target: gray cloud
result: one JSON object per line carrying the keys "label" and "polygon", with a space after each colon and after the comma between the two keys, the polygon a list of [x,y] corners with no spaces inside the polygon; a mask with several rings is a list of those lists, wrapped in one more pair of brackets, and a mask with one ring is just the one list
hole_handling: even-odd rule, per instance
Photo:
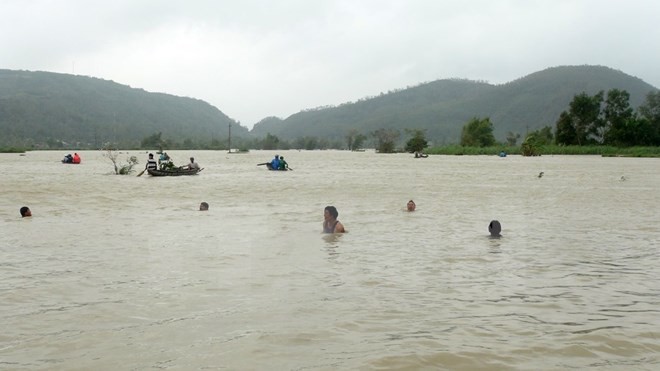
{"label": "gray cloud", "polygon": [[237,2],[202,0],[186,2],[160,1],[5,0],[0,3],[0,68],[49,71],[87,75],[111,80],[136,87],[206,100],[248,127],[269,115],[285,117],[302,109],[346,102],[435,79],[456,77],[503,83],[551,66],[584,64],[605,65],[638,77],[660,87],[659,53],[652,40],[659,40],[660,31],[656,25],[660,6],[653,1],[564,0],[456,1],[414,0],[311,1],[293,0],[275,2],[255,0]]}

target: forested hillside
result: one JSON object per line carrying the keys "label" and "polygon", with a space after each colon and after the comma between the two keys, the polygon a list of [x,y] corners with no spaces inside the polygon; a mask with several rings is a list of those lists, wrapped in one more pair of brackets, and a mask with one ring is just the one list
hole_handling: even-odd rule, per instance
{"label": "forested hillside", "polygon": [[127,148],[139,147],[142,140],[157,133],[162,133],[162,138],[180,146],[195,146],[199,148],[221,148],[227,142],[228,124],[232,124],[232,144],[244,148],[275,148],[278,138],[290,142],[302,138],[311,138],[309,142],[319,141],[343,144],[349,131],[367,136],[380,129],[395,129],[404,134],[405,129],[423,129],[432,145],[459,143],[462,127],[473,118],[490,118],[497,141],[504,141],[508,132],[524,136],[526,132],[549,126],[554,127],[561,112],[566,110],[574,97],[582,92],[592,95],[602,90],[620,89],[630,93],[630,105],[635,108],[642,104],[647,94],[658,89],[637,78],[607,67],[597,66],[566,66],[550,68],[502,85],[459,79],[439,80],[362,99],[337,106],[303,110],[286,118],[268,117],[259,122],[250,132],[215,107],[201,100],[158,93],[153,93],[97,78],[42,72],[0,70],[0,147],[53,148],[64,145],[70,148],[97,148],[108,142]]}
{"label": "forested hillside", "polygon": [[489,117],[494,126],[494,134],[498,140],[504,141],[507,132],[520,133],[523,137],[527,130],[531,131],[547,126],[554,126],[561,112],[567,109],[574,96],[583,92],[594,94],[601,90],[620,89],[630,92],[630,105],[636,109],[644,100],[648,93],[657,89],[641,80],[611,68],[596,66],[566,66],[550,68],[502,85],[492,85],[488,83],[454,79],[436,81],[343,105],[299,112],[281,121],[271,119],[257,124],[251,132],[261,137],[269,133],[284,139],[291,139],[302,136],[315,136],[331,139],[342,139],[351,128],[367,135],[380,128],[408,129],[425,129],[428,138],[435,144],[458,143],[462,127],[473,117]]}
{"label": "forested hillside", "polygon": [[95,78],[46,72],[0,70],[0,146],[10,146],[39,147],[44,145],[54,147],[62,144],[79,148],[97,148],[104,143],[111,142],[123,147],[139,146],[141,139],[162,131],[163,137],[183,141],[187,139],[194,141],[227,140],[228,126],[232,122],[232,136],[248,136],[247,128],[241,127],[215,107],[201,100],[145,91],[109,81]]}

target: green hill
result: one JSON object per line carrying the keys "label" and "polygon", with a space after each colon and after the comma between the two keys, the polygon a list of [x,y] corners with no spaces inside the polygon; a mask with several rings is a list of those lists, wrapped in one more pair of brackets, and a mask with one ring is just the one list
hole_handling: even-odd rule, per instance
{"label": "green hill", "polygon": [[641,80],[616,70],[600,66],[564,66],[546,69],[502,85],[459,79],[439,80],[336,106],[304,110],[285,119],[270,117],[261,120],[250,132],[215,107],[201,100],[145,91],[98,78],[43,72],[0,70],[0,147],[37,147],[64,143],[71,148],[97,148],[107,141],[126,148],[139,146],[142,139],[161,131],[163,138],[180,143],[187,139],[195,143],[209,144],[213,140],[226,143],[228,127],[232,123],[232,143],[250,143],[250,139],[262,138],[270,133],[288,141],[305,136],[343,142],[349,130],[355,129],[366,135],[380,128],[407,129],[426,129],[427,137],[433,144],[458,143],[462,127],[473,117],[490,117],[496,138],[502,142],[509,131],[522,134],[549,125],[554,126],[559,114],[566,109],[575,95],[584,92],[592,95],[601,90],[622,89],[630,93],[632,107],[637,108],[643,101],[648,93],[657,89]]}
{"label": "green hill", "polygon": [[215,107],[201,100],[158,93],[153,93],[97,78],[45,72],[0,70],[0,146],[38,146],[45,143],[61,142],[79,148],[97,148],[104,143],[111,142],[124,147],[138,146],[141,140],[158,132],[162,132],[162,137],[182,141],[186,139],[210,141],[210,138],[226,140],[228,133],[228,124],[232,123],[232,137],[249,136],[248,129],[239,125]]}
{"label": "green hill", "polygon": [[352,103],[348,103],[337,106],[299,112],[283,120],[270,119],[256,124],[251,133],[260,137],[270,133],[284,139],[291,139],[302,136],[313,136],[341,140],[351,128],[367,134],[380,128],[413,129],[426,129],[427,137],[436,144],[459,143],[461,129],[473,117],[489,117],[494,125],[494,133],[497,139],[503,141],[508,131],[524,135],[527,130],[535,130],[549,125],[554,127],[561,112],[568,109],[568,105],[575,95],[584,92],[592,95],[601,90],[607,91],[616,88],[628,91],[631,96],[631,106],[635,108],[642,104],[647,94],[658,89],[641,80],[616,70],[600,66],[565,66],[550,68],[502,85],[493,85],[482,82],[454,79],[436,81]]}

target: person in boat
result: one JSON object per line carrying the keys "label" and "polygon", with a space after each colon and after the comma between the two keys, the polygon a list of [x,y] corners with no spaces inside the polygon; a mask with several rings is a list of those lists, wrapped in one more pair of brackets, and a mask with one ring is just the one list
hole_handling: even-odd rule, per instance
{"label": "person in boat", "polygon": [[275,170],[279,169],[280,160],[279,159],[279,155],[276,154],[274,158],[272,159],[270,165],[270,169]]}
{"label": "person in boat", "polygon": [[159,162],[159,167],[161,170],[165,170],[170,169],[174,167],[174,165],[169,155],[165,152],[161,152],[159,157],[158,164]]}
{"label": "person in boat", "polygon": [[502,236],[500,234],[501,230],[501,226],[500,222],[496,220],[492,220],[489,224],[488,228],[490,235],[494,238],[498,238]]}
{"label": "person in boat", "polygon": [[81,157],[76,153],[75,152],[72,160],[72,163],[76,164],[80,164],[81,162]]}
{"label": "person in boat", "polygon": [[409,200],[406,207],[407,207],[407,211],[410,212],[415,211],[416,207],[416,206],[415,202],[411,199],[412,200]]}
{"label": "person in boat", "polygon": [[71,154],[67,154],[62,161],[64,163],[73,163],[73,158]]}
{"label": "person in boat", "polygon": [[208,211],[209,209],[209,204],[206,202],[201,202],[200,205],[199,210],[202,211]]}
{"label": "person in boat", "polygon": [[22,206],[19,211],[21,215],[21,217],[31,217],[32,215],[31,210],[26,206]]}
{"label": "person in boat", "polygon": [[288,170],[288,163],[285,161],[283,156],[280,156],[279,159],[279,165],[278,170]]}
{"label": "person in boat", "polygon": [[333,206],[326,206],[324,212],[323,233],[344,233],[345,229],[342,223],[337,220],[338,214],[337,209]]}
{"label": "person in boat", "polygon": [[158,164],[154,158],[154,156],[151,152],[148,156],[148,159],[145,168],[145,170],[157,170],[158,168]]}
{"label": "person in boat", "polygon": [[198,163],[195,162],[194,157],[190,157],[190,162],[187,166],[188,171],[189,170],[198,169],[200,168],[198,164]]}

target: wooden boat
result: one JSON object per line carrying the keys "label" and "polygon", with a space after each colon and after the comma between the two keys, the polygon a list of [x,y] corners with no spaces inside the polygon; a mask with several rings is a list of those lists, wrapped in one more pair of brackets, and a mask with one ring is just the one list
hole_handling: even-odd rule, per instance
{"label": "wooden boat", "polygon": [[149,175],[154,176],[176,176],[195,175],[199,173],[204,168],[198,169],[181,169],[177,168],[175,169],[168,170],[152,169],[148,169],[147,171]]}
{"label": "wooden boat", "polygon": [[279,171],[287,171],[290,169],[273,169],[271,164],[270,163],[266,163],[266,165],[268,169],[268,170]]}

